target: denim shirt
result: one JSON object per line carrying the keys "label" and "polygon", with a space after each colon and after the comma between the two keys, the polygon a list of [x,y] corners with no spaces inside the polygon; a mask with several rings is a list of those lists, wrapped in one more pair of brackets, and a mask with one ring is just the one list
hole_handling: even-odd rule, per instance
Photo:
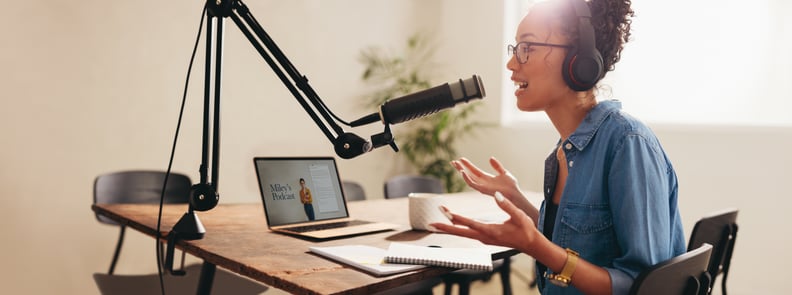
{"label": "denim shirt", "polygon": [[[620,101],[611,100],[598,103],[587,115],[575,131],[567,140],[558,143],[567,158],[568,175],[558,208],[551,240],[559,246],[577,251],[582,259],[606,269],[610,275],[613,294],[627,294],[636,276],[647,267],[681,254],[686,250],[684,233],[677,205],[678,186],[675,171],[657,139],[650,129],[634,118],[621,111]],[[544,200],[541,205],[538,226],[540,231],[544,230],[546,201],[551,203],[557,177],[558,163],[554,149],[545,163]],[[541,294],[581,294],[572,286],[562,288],[548,282],[542,274],[537,273]]]}

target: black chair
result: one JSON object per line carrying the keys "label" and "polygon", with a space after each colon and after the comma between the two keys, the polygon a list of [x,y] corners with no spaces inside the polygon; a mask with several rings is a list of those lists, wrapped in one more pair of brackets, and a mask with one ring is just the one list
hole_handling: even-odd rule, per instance
{"label": "black chair", "polygon": [[342,186],[346,200],[349,201],[356,201],[365,200],[366,196],[363,187],[358,183],[353,181],[349,181],[345,180],[346,181],[342,181]]}
{"label": "black chair", "polygon": [[[119,204],[142,203],[159,204],[165,181],[166,173],[162,171],[122,171],[99,175],[95,178],[93,200],[94,204]],[[93,278],[102,294],[154,294],[159,293],[159,281],[157,273],[140,275],[115,275],[114,271],[122,248],[126,226],[118,223],[102,215],[96,214],[97,220],[102,223],[120,227],[120,232],[113,257],[107,274],[96,273]],[[223,293],[236,294],[259,294],[267,290],[266,286],[218,268],[215,274],[215,280],[213,284],[213,290],[218,290]],[[164,195],[164,203],[175,204],[185,204],[189,203],[189,195],[192,184],[188,176],[176,173],[170,173]],[[196,294],[201,265],[195,264],[185,268],[187,275],[181,277],[165,275],[166,289],[177,291],[172,294]]]}
{"label": "black chair", "polygon": [[710,244],[704,244],[695,249],[678,256],[654,265],[640,273],[631,287],[630,294],[635,295],[703,295],[707,294],[710,283],[710,278],[707,268],[713,248]]}
{"label": "black chair", "polygon": [[445,189],[442,181],[436,178],[428,176],[412,175],[399,175],[388,179],[384,184],[384,195],[386,199],[391,198],[406,197],[411,193],[444,193]]}
{"label": "black chair", "polygon": [[435,277],[419,281],[396,287],[382,292],[374,293],[374,295],[433,295],[433,288],[438,285],[442,283],[442,279]]}
{"label": "black chair", "polygon": [[500,259],[493,262],[493,271],[480,271],[467,269],[455,271],[443,276],[445,285],[444,294],[446,295],[450,295],[454,284],[459,284],[459,290],[458,294],[462,295],[466,295],[470,293],[470,286],[472,282],[480,280],[486,282],[492,278],[493,274],[498,273],[500,276],[503,294],[508,295],[512,294],[510,280],[511,258],[507,258],[503,259]]}
{"label": "black chair", "polygon": [[[445,285],[444,292],[445,295],[450,295],[454,285],[459,285],[459,295],[468,295],[470,292],[470,286],[472,282],[480,280],[486,282],[490,280],[495,273],[499,274],[501,279],[503,294],[508,295],[512,294],[510,280],[511,258],[507,259],[500,259],[493,262],[493,271],[482,271],[465,269],[452,272],[443,276],[443,281]],[[444,193],[445,189],[442,181],[436,178],[427,176],[403,175],[399,175],[391,178],[386,181],[384,186],[385,198],[394,198],[405,197],[412,193]]]}
{"label": "black chair", "polygon": [[[159,203],[165,177],[165,172],[157,171],[121,171],[100,175],[94,180],[93,200],[94,204],[100,204]],[[190,178],[183,174],[171,173],[165,190],[164,203],[188,203],[191,184]],[[120,230],[113,257],[108,271],[108,275],[113,275],[120,253],[123,244],[126,227],[102,215],[96,214],[97,221],[105,224],[119,226]]]}
{"label": "black chair", "polygon": [[710,293],[717,277],[722,273],[721,286],[722,294],[727,295],[726,283],[738,228],[736,221],[738,213],[738,209],[727,209],[709,215],[702,218],[696,223],[691,234],[688,246],[688,250],[695,249],[705,243],[712,245],[713,249],[708,268],[708,272],[712,278],[709,287]]}

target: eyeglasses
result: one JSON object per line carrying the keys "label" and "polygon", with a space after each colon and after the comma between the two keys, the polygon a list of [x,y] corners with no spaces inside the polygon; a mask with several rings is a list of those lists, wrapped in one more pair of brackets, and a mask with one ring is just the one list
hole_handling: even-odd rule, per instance
{"label": "eyeglasses", "polygon": [[531,46],[543,46],[563,48],[571,48],[572,46],[568,45],[554,44],[534,42],[520,42],[515,45],[507,45],[507,53],[509,56],[514,55],[516,56],[517,60],[520,64],[524,64],[528,61],[529,53],[531,50]]}

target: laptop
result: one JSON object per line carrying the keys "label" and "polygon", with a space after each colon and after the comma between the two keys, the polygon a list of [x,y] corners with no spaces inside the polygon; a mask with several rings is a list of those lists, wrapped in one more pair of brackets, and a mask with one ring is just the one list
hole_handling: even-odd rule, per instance
{"label": "laptop", "polygon": [[385,231],[401,227],[395,224],[368,221],[350,218],[335,159],[334,157],[254,157],[254,164],[268,226],[271,231],[316,239],[326,239]]}

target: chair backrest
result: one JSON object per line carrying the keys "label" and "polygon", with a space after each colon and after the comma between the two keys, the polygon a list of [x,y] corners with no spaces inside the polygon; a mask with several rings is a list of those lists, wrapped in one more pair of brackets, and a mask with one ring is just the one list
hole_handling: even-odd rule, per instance
{"label": "chair backrest", "polygon": [[718,275],[724,274],[723,280],[725,285],[726,274],[727,275],[734,246],[738,227],[737,228],[736,220],[738,213],[738,209],[726,209],[701,218],[695,225],[691,234],[688,246],[688,250],[696,248],[705,243],[712,245],[713,249],[708,268],[708,272],[712,278],[710,285],[712,287]]}
{"label": "chair backrest", "polygon": [[673,294],[687,295],[698,294],[707,294],[710,278],[707,269],[708,264],[712,250],[712,246],[708,244],[704,244],[699,247],[683,254],[652,266],[640,273],[631,287],[630,294],[636,295]]}
{"label": "chair backrest", "polygon": [[[166,175],[165,171],[120,171],[97,176],[94,182],[94,204],[109,203],[115,204],[120,203],[159,203],[162,190]],[[177,173],[171,173],[168,178],[167,187],[165,187],[164,203],[188,203],[189,199],[190,189],[192,185],[189,177],[185,175]],[[112,220],[97,214],[96,216],[99,222],[110,224],[118,224]]]}
{"label": "chair backrest", "polygon": [[387,180],[384,185],[384,195],[385,199],[392,198],[406,197],[411,193],[444,193],[445,191],[444,186],[441,180],[430,176],[408,175],[398,175]]}
{"label": "chair backrest", "polygon": [[346,181],[342,181],[342,187],[347,201],[356,201],[365,200],[366,196],[363,187],[359,183],[352,181],[348,181],[344,180]]}

